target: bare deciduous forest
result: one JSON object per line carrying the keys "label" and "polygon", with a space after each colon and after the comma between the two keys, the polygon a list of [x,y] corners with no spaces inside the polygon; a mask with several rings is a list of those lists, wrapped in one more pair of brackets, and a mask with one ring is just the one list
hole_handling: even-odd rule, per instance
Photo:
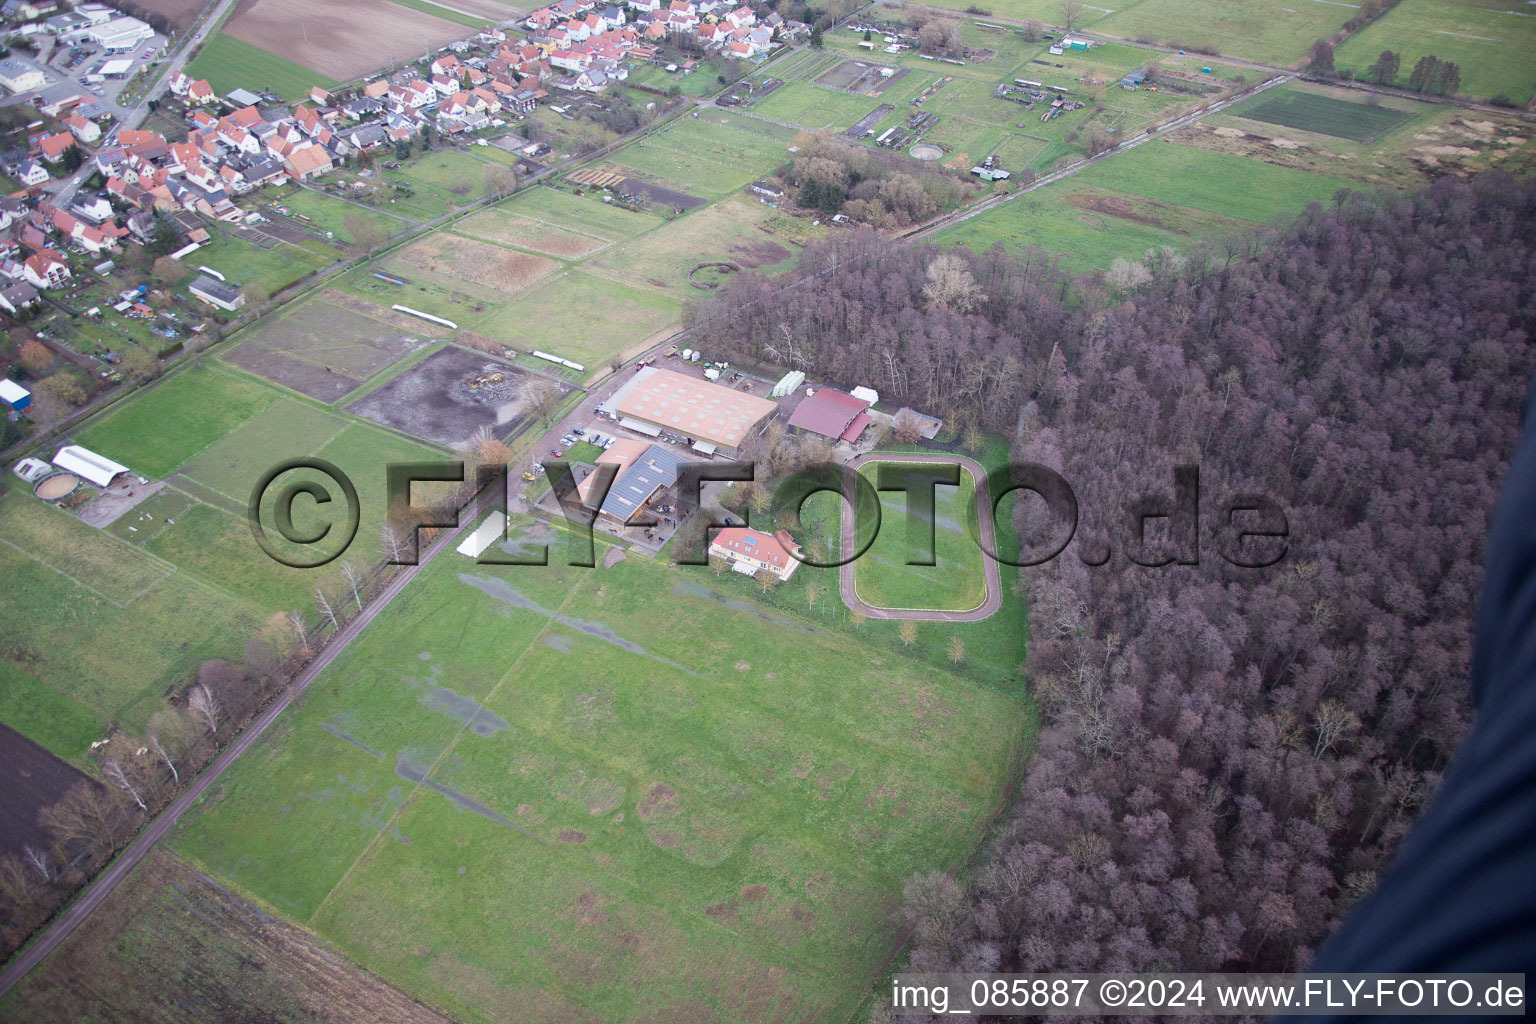
{"label": "bare deciduous forest", "polygon": [[[1449,180],[1408,198],[1341,194],[1272,236],[1251,235],[1074,282],[1036,254],[956,253],[849,231],[805,250],[797,271],[779,283],[744,274],[693,312],[728,358],[804,369],[1011,438],[1015,459],[1052,466],[1072,483],[1082,510],[1077,540],[1059,558],[1023,573],[1030,608],[1027,674],[1046,723],[1010,808],[968,879],[912,878],[898,927],[910,929],[913,970],[1287,970],[1303,968],[1344,912],[1367,891],[1434,790],[1468,724],[1467,673],[1487,525],[1513,446],[1533,361],[1532,318],[1536,311],[1536,186],[1488,176],[1468,184]],[[1173,495],[1173,466],[1200,466],[1200,564],[1135,565],[1128,503],[1144,495]],[[1217,555],[1226,498],[1266,494],[1282,506],[1290,528],[1285,558],[1267,569],[1236,568]],[[1013,506],[1021,537],[1039,539],[1052,527],[1033,498]],[[1154,547],[1187,561],[1190,539],[1150,528],[1139,561]],[[1095,569],[1079,556],[1108,544],[1114,555]]]}

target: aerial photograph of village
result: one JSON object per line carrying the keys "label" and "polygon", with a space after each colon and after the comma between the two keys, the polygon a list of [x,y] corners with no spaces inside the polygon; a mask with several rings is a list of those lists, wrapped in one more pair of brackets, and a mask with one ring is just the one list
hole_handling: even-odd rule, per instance
{"label": "aerial photograph of village", "polygon": [[1526,969],[1536,943],[1536,534],[1536,426],[1519,445],[1536,351],[1536,13],[1530,0],[470,0],[3,0],[0,72],[0,1020],[29,1023],[870,1022],[947,1018],[942,1006],[901,1002],[901,977]]}

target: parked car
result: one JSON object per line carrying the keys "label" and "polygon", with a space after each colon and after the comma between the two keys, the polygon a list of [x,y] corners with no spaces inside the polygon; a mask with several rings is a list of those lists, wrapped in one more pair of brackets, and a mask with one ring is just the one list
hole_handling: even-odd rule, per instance
{"label": "parked car", "polygon": [[552,457],[558,458],[565,454],[560,450],[551,449],[548,454]]}
{"label": "parked car", "polygon": [[586,432],[583,428],[572,428],[571,434],[578,436],[584,436]]}
{"label": "parked car", "polygon": [[536,480],[536,476],[531,472],[526,471],[521,474],[522,479],[527,482],[532,482]]}

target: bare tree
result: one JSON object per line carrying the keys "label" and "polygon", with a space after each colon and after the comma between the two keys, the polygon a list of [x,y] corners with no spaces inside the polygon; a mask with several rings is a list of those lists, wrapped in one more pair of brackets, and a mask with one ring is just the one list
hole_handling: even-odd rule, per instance
{"label": "bare tree", "polygon": [[777,577],[772,573],[766,569],[760,569],[755,575],[758,587],[761,592],[765,594],[774,588],[777,582]]}
{"label": "bare tree", "polygon": [[314,591],[316,606],[323,619],[329,622],[333,631],[339,629],[338,617],[335,609],[326,594],[322,586],[317,585]]}
{"label": "bare tree", "polygon": [[94,782],[80,780],[57,803],[44,808],[39,813],[39,823],[61,845],[66,846],[72,842],[84,842],[96,849],[109,849],[114,841],[121,810],[120,799],[114,792]]}
{"label": "bare tree", "polygon": [[340,570],[349,594],[354,601],[357,609],[361,612],[361,594],[364,584],[364,578],[358,569],[349,561],[343,561],[340,565]]}
{"label": "bare tree", "polygon": [[909,647],[913,645],[917,638],[918,630],[916,622],[912,620],[903,620],[898,628],[898,635],[903,645]]}
{"label": "bare tree", "polygon": [[198,684],[188,692],[188,712],[213,735],[217,733],[220,708],[216,697],[206,685]]}
{"label": "bare tree", "polygon": [[288,612],[286,621],[292,632],[298,648],[307,656],[310,650],[309,639],[309,630],[303,614],[296,610]]}
{"label": "bare tree", "polygon": [[381,525],[380,539],[389,561],[398,562],[402,559],[407,550],[405,538],[401,530],[391,522],[387,521]]}
{"label": "bare tree", "polygon": [[0,898],[18,917],[25,910],[33,905],[36,899],[36,887],[32,881],[26,865],[22,859],[13,854],[0,855]]}
{"label": "bare tree", "polygon": [[108,760],[104,765],[104,772],[108,780],[130,795],[139,808],[147,811],[147,807],[132,779],[118,759]]}
{"label": "bare tree", "polygon": [[1083,16],[1085,5],[1079,0],[1061,0],[1060,11],[1063,27],[1069,32],[1075,28]]}
{"label": "bare tree", "polygon": [[494,200],[504,198],[517,191],[519,180],[515,168],[504,166],[488,165],[483,172],[483,182],[486,194]]}
{"label": "bare tree", "polygon": [[29,844],[24,847],[23,856],[24,861],[38,872],[46,884],[53,881],[53,867],[51,859],[47,853]]}
{"label": "bare tree", "polygon": [[169,752],[156,733],[151,732],[147,737],[150,748],[154,751],[158,759],[166,766],[173,776],[173,783],[179,786],[179,774],[175,764],[175,760]]}

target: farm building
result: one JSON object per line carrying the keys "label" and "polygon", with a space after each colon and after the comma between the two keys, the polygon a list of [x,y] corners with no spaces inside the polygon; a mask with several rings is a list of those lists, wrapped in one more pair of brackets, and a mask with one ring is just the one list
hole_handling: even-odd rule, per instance
{"label": "farm building", "polygon": [[1123,77],[1120,84],[1124,88],[1132,90],[1139,88],[1146,81],[1146,70],[1142,68],[1133,71]]}
{"label": "farm building", "polygon": [[798,565],[799,546],[787,531],[779,530],[770,534],[744,527],[727,527],[716,532],[709,546],[709,554],[727,560],[734,570],[750,576],[765,569],[783,581],[787,581]]}
{"label": "farm building", "polygon": [[[618,441],[597,460],[598,466],[613,465],[617,467],[613,481],[598,507],[598,518],[612,524],[627,525],[641,518],[647,507],[669,503],[667,499],[686,460],[662,446],[641,441],[627,439]],[[589,508],[597,499],[593,486],[594,476],[589,476],[578,485],[577,494]]]}
{"label": "farm building", "polygon": [[816,435],[851,444],[855,442],[872,420],[868,412],[869,401],[829,388],[822,388],[800,402],[787,424],[793,432]]}
{"label": "farm building", "polygon": [[236,310],[244,305],[245,299],[240,289],[219,281],[207,275],[201,275],[188,287],[191,294],[205,302],[228,311]]}
{"label": "farm building", "polygon": [[80,446],[70,445],[60,449],[53,459],[53,464],[101,488],[109,488],[115,480],[130,472],[125,466]]}
{"label": "farm building", "polygon": [[600,412],[618,421],[626,428],[655,437],[665,431],[689,438],[694,447],[704,455],[719,453],[734,454],[764,419],[776,409],[774,402],[672,371],[645,366],[598,408]]}
{"label": "farm building", "polygon": [[0,400],[10,411],[21,411],[31,405],[30,392],[24,387],[9,378],[2,378],[0,382]]}

